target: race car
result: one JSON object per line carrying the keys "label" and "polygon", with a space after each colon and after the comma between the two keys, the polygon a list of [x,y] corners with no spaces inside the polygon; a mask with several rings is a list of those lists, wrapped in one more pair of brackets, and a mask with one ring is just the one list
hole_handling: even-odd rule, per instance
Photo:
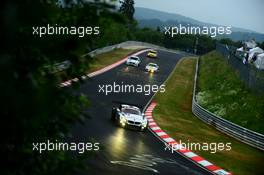
{"label": "race car", "polygon": [[132,105],[121,103],[120,103],[118,107],[113,107],[112,109],[111,120],[115,122],[120,126],[125,128],[126,127],[130,127],[139,129],[142,131],[146,130],[148,126],[148,122],[144,115],[141,111],[139,107]]}
{"label": "race car", "polygon": [[157,55],[157,51],[153,50],[150,50],[147,55],[148,57],[153,58],[157,58],[158,54]]}
{"label": "race car", "polygon": [[145,68],[146,71],[151,73],[158,72],[159,68],[159,66],[155,63],[148,63]]}
{"label": "race car", "polygon": [[139,57],[135,56],[131,56],[127,59],[126,64],[127,65],[129,65],[138,67],[139,66],[141,61]]}

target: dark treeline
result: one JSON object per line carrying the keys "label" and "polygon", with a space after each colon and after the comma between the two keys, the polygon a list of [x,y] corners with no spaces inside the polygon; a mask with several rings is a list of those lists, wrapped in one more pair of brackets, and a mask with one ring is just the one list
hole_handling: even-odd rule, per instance
{"label": "dark treeline", "polygon": [[[84,74],[89,67],[90,57],[82,58],[81,54],[98,47],[125,40],[122,36],[126,36],[128,32],[126,28],[120,27],[126,23],[126,18],[119,14],[112,13],[113,6],[98,2],[85,4],[80,0],[78,4],[72,5],[68,8],[61,8],[53,1],[34,0],[18,1],[3,1],[1,4],[1,38],[2,43],[0,58],[1,82],[0,80],[1,104],[1,139],[2,164],[0,172],[1,175],[12,175],[73,174],[77,170],[85,169],[82,159],[88,158],[86,154],[77,154],[75,157],[66,151],[56,151],[40,153],[36,151],[32,151],[33,147],[33,143],[52,141],[63,141],[69,134],[70,129],[74,123],[83,121],[86,116],[83,111],[88,107],[89,101],[84,95],[73,95],[67,90],[58,87],[59,83],[64,79],[68,77],[75,77]],[[32,34],[32,27],[41,26],[47,26],[47,24],[65,26],[100,26],[102,30],[100,36],[92,35],[81,38],[75,35],[46,35],[41,37]],[[46,68],[67,59],[72,63],[71,67],[65,71],[63,75],[50,73]]]}

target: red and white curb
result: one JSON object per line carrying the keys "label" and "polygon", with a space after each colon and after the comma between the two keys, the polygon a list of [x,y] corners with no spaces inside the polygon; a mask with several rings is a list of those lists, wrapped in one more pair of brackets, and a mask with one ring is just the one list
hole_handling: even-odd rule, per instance
{"label": "red and white curb", "polygon": [[[91,73],[81,76],[81,79],[85,80],[85,79],[89,77],[93,77],[103,73],[118,66],[122,64],[127,60],[129,56],[136,56],[148,51],[149,50],[151,49],[145,49],[140,51],[139,51],[131,55],[129,55],[118,61],[112,64],[101,69]],[[73,78],[73,79],[65,81],[60,84],[60,87],[65,87],[69,86],[74,82],[78,82],[79,80],[79,78]]]}
{"label": "red and white curb", "polygon": [[153,133],[155,133],[158,138],[165,142],[167,146],[188,158],[190,160],[203,167],[214,174],[221,175],[231,175],[231,173],[226,171],[223,169],[219,167],[214,165],[208,161],[196,154],[189,150],[184,148],[181,144],[178,143],[172,138],[164,131],[160,128],[154,120],[152,116],[152,112],[155,107],[157,104],[156,102],[152,102],[148,107],[145,112],[145,116],[147,119],[149,123],[149,127]]}

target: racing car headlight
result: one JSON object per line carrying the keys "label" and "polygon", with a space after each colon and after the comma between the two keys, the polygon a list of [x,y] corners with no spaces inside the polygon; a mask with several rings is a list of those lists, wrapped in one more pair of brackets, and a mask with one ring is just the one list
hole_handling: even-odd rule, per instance
{"label": "racing car headlight", "polygon": [[147,120],[145,119],[144,121],[143,119],[142,126],[143,127],[145,128],[147,125]]}
{"label": "racing car headlight", "polygon": [[120,117],[120,123],[126,123],[127,121],[125,116],[121,114]]}

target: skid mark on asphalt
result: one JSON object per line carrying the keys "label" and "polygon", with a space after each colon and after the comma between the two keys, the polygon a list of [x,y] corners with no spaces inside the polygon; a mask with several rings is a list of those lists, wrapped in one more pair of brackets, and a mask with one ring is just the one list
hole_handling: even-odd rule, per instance
{"label": "skid mark on asphalt", "polygon": [[143,170],[155,172],[153,173],[159,173],[155,166],[157,166],[160,164],[165,164],[165,165],[169,164],[173,164],[178,166],[184,169],[192,172],[196,174],[200,175],[200,173],[196,172],[185,166],[172,159],[166,159],[158,157],[148,154],[144,154],[140,155],[136,155],[132,157],[130,157],[128,161],[110,161],[110,163],[118,165],[131,167]]}

